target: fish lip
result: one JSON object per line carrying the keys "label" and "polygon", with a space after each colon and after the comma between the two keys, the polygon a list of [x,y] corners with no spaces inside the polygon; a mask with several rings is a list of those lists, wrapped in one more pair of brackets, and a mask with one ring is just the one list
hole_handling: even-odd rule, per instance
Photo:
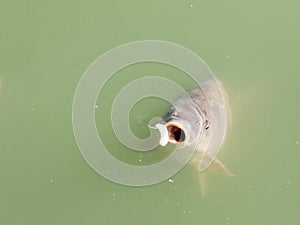
{"label": "fish lip", "polygon": [[[173,144],[177,144],[178,145],[184,143],[186,140],[186,134],[185,130],[180,122],[172,120],[173,121],[166,122],[165,125],[168,131],[169,138],[169,142]],[[178,131],[180,132],[180,136],[178,138]],[[184,140],[180,140],[182,137],[183,139]],[[172,128],[176,127],[175,128],[175,129]],[[183,134],[183,137],[182,136]]]}
{"label": "fish lip", "polygon": [[165,125],[166,124],[159,123],[157,124],[156,124],[154,128],[159,130],[160,136],[161,136],[160,141],[161,142],[159,142],[161,146],[166,146],[169,141],[169,136],[167,128]]}

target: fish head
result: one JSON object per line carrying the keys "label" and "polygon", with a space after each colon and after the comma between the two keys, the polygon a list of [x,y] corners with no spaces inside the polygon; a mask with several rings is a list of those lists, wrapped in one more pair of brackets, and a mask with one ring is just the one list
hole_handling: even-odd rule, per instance
{"label": "fish head", "polygon": [[164,117],[163,115],[163,122],[156,126],[160,132],[161,136],[160,144],[165,146],[168,142],[172,144],[181,145],[182,147],[191,145],[196,143],[199,138],[200,128],[199,124],[199,120],[194,118],[198,118],[195,114],[195,110],[191,107],[186,106],[182,107],[180,105],[172,106],[168,111]]}

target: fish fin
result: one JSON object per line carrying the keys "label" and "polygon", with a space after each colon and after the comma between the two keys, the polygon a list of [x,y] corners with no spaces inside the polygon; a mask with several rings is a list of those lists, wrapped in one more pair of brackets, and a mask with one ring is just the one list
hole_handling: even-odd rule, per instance
{"label": "fish fin", "polygon": [[206,179],[206,174],[204,172],[200,172],[198,173],[199,185],[200,183],[201,196],[204,197],[206,196],[206,188],[207,184]]}
{"label": "fish fin", "polygon": [[214,159],[211,164],[208,168],[208,170],[216,174],[222,175],[225,176],[236,176],[228,170],[218,159]]}

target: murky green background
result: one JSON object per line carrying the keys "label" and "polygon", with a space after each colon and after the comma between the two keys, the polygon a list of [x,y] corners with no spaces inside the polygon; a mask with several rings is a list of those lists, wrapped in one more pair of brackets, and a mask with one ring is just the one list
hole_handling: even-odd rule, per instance
{"label": "murky green background", "polygon": [[[159,225],[204,224],[208,225],[235,224],[300,224],[299,210],[300,204],[300,170],[299,161],[300,151],[299,104],[300,90],[299,61],[300,19],[299,10],[300,4],[295,1],[92,1],[85,2],[81,1],[2,1],[0,3],[0,224],[6,225],[27,224],[90,224]],[[218,158],[237,176],[229,178],[208,174],[208,189],[206,198],[201,197],[197,173],[193,166],[187,166],[169,181],[147,187],[127,187],[112,183],[97,175],[85,162],[78,151],[72,131],[71,114],[73,97],[77,83],[88,65],[106,51],[121,44],[144,39],[158,39],[174,42],[190,48],[204,59],[227,89],[232,111],[232,123],[224,146]],[[115,137],[111,135],[104,116],[109,112],[110,97],[116,94],[122,85],[134,78],[131,74],[147,76],[152,74],[170,76],[187,88],[191,84],[176,70],[154,65],[137,65],[119,72],[120,81],[115,77],[100,96],[96,116],[99,133],[104,130],[104,142],[109,146],[117,146]],[[167,104],[151,98],[148,103],[142,102],[133,110],[131,125],[137,133],[146,135],[145,120],[154,114],[161,113],[167,108]],[[111,153],[122,160],[138,164],[140,155],[129,150],[112,148]],[[146,164],[166,156],[167,153],[152,152],[142,156]]]}

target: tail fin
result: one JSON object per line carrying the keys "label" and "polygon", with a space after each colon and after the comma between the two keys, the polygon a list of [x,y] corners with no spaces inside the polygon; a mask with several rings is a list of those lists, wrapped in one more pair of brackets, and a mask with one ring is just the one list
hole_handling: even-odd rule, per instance
{"label": "tail fin", "polygon": [[200,172],[198,173],[199,185],[200,183],[201,196],[204,197],[206,196],[206,187],[207,183],[206,180],[206,176],[205,172]]}
{"label": "tail fin", "polygon": [[207,171],[210,171],[216,174],[218,174],[224,176],[229,176],[231,177],[236,176],[228,170],[219,160],[216,159],[215,158],[211,164],[206,171],[205,171],[199,171],[198,175],[201,192],[202,197],[205,197],[206,195],[206,189],[207,185],[206,176],[206,172]]}
{"label": "tail fin", "polygon": [[209,165],[208,170],[216,174],[222,175],[225,176],[236,176],[228,170],[218,159],[214,159],[210,166]]}

